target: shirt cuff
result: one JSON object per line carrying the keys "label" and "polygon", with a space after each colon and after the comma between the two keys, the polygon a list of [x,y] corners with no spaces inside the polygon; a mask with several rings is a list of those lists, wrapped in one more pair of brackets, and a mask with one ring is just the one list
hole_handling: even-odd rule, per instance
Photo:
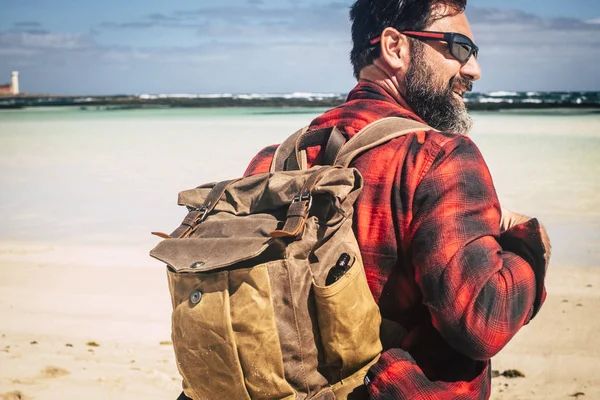
{"label": "shirt cuff", "polygon": [[544,229],[535,217],[525,222],[514,226],[501,233],[499,239],[499,243],[503,250],[514,253],[524,259],[531,267],[534,273],[536,284],[536,296],[533,304],[531,316],[528,321],[532,319],[538,312],[542,305],[546,297],[545,282],[546,271],[550,253],[549,244],[544,243],[545,231]]}
{"label": "shirt cuff", "polygon": [[417,369],[422,374],[415,361],[408,352],[398,348],[394,348],[383,352],[379,360],[371,366],[366,375],[364,381],[368,391],[370,399],[407,399],[405,391],[409,391],[409,388],[404,385],[398,385],[399,378],[407,379],[407,375],[412,375],[410,370]]}

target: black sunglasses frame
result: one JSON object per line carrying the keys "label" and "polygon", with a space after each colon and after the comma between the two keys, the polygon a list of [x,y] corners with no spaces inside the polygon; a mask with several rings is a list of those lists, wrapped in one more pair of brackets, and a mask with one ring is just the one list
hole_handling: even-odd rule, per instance
{"label": "black sunglasses frame", "polygon": [[[430,40],[443,41],[447,43],[451,55],[461,63],[467,63],[472,55],[473,55],[476,59],[480,48],[467,36],[459,33],[449,32],[421,31],[401,31],[399,32],[405,35],[420,40]],[[459,49],[454,46],[460,46],[464,45],[468,46],[468,54],[464,57],[459,53]],[[380,41],[380,36],[370,41],[371,45]]]}

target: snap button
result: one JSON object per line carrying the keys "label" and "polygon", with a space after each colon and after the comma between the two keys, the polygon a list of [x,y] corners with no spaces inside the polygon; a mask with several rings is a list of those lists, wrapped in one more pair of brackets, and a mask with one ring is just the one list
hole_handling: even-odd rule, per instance
{"label": "snap button", "polygon": [[202,297],[202,292],[199,290],[194,290],[190,296],[190,300],[192,304],[196,304],[199,303]]}
{"label": "snap button", "polygon": [[200,262],[196,262],[191,265],[191,268],[194,269],[199,268],[205,265],[205,264],[206,263],[198,261]]}

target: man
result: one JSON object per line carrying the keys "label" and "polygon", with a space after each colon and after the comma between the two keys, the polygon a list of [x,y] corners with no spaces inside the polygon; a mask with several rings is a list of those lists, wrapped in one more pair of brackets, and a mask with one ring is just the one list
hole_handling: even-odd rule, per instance
{"label": "man", "polygon": [[[488,169],[478,149],[466,135],[472,123],[462,98],[481,74],[477,58],[477,49],[465,14],[466,0],[357,0],[351,9],[353,47],[351,58],[358,84],[349,94],[346,102],[315,119],[309,127],[313,130],[336,125],[349,139],[370,122],[386,117],[395,116],[424,122],[437,130],[406,135],[375,148],[358,157],[352,165],[362,173],[366,185],[356,205],[354,228],[359,242],[370,288],[384,318],[397,322],[409,332],[394,345],[385,347],[380,359],[369,371],[365,380],[370,396],[375,399],[484,399],[490,396],[491,373],[490,360],[537,313],[545,298],[544,282],[549,250],[545,232],[538,221],[506,211],[502,213]],[[276,146],[271,146],[257,155],[246,171],[246,175],[267,172]],[[319,146],[308,150],[308,165],[319,164],[323,156]]]}

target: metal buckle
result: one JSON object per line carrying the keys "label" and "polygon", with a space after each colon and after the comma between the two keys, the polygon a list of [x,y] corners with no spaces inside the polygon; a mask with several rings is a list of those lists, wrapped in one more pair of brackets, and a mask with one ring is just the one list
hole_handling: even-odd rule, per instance
{"label": "metal buckle", "polygon": [[312,205],[312,197],[310,193],[301,193],[297,195],[292,199],[292,204],[298,202],[304,201],[308,201],[308,204],[306,210],[309,211]]}
{"label": "metal buckle", "polygon": [[200,223],[204,221],[208,215],[209,211],[209,208],[205,206],[200,206],[202,207],[194,208],[193,211],[201,212],[203,213],[198,220],[197,223]]}

